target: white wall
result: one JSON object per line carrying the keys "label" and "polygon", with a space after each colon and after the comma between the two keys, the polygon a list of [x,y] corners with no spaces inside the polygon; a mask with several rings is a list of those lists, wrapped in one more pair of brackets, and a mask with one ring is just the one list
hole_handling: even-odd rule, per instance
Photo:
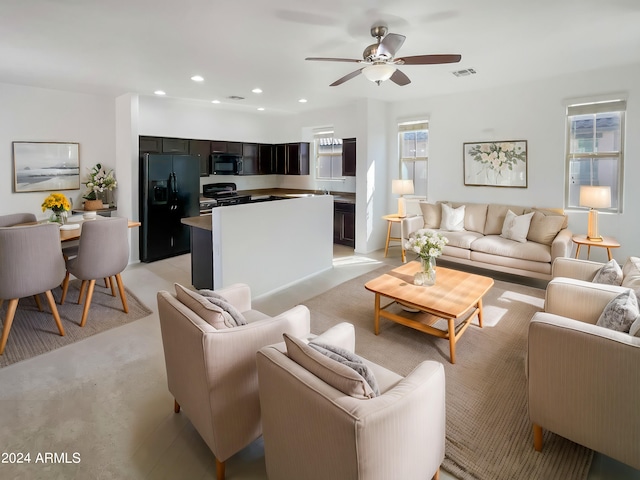
{"label": "white wall", "polygon": [[[405,117],[416,116],[430,118],[429,201],[446,200],[503,203],[528,206],[563,207],[565,187],[565,106],[571,99],[594,97],[621,92],[628,96],[627,110],[624,182],[624,212],[616,215],[600,215],[600,234],[615,236],[623,246],[613,253],[616,259],[623,262],[628,255],[638,255],[640,251],[640,225],[637,220],[640,201],[640,190],[634,187],[640,175],[640,138],[637,134],[640,128],[640,65],[629,66],[563,76],[551,79],[481,91],[427,98],[416,101],[397,103],[391,106],[389,136],[394,139],[389,146],[389,157],[397,159],[397,121]],[[473,187],[464,185],[462,152],[464,142],[489,141],[494,140],[528,140],[528,188]],[[586,233],[587,215],[583,212],[569,212],[569,228],[576,233]],[[603,260],[607,257],[604,249],[592,249],[592,259]],[[394,209],[395,198],[389,197],[389,208]]]}
{"label": "white wall", "polygon": [[[115,105],[113,99],[105,96],[98,96],[23,86],[0,84],[0,168],[2,172],[0,183],[0,213],[31,212],[43,219],[48,217],[52,212],[43,213],[41,207],[43,200],[50,192],[13,193],[14,178],[12,141],[79,142],[79,148],[81,181],[85,179],[88,169],[99,163],[111,168],[115,168]],[[74,206],[80,207],[85,188],[82,184],[80,189],[62,192],[72,199]]]}

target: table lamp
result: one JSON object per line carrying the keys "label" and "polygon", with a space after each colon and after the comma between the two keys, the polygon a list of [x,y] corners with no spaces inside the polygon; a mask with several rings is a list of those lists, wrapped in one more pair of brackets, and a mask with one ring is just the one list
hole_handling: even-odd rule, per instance
{"label": "table lamp", "polygon": [[586,186],[582,185],[580,189],[579,205],[590,208],[588,220],[587,239],[591,241],[603,241],[603,237],[598,234],[598,208],[607,208],[611,207],[611,192],[609,186]]}
{"label": "table lamp", "polygon": [[401,195],[398,199],[398,217],[406,217],[406,203],[403,195],[408,194],[414,194],[414,186],[412,180],[392,180],[392,193]]}

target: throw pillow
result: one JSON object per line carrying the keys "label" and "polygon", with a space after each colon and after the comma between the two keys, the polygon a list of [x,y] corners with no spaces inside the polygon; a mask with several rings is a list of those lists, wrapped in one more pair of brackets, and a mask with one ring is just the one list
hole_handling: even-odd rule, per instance
{"label": "throw pillow", "polygon": [[283,334],[289,358],[328,384],[345,394],[360,399],[367,399],[374,398],[376,395],[370,386],[361,375],[351,368],[336,361],[324,355],[306,344],[301,340],[286,334]]}
{"label": "throw pillow", "polygon": [[626,261],[622,269],[623,275],[622,286],[625,287],[630,288],[636,292],[636,296],[640,296],[640,257],[629,257]]}
{"label": "throw pillow", "polygon": [[231,318],[232,324],[231,326],[237,326],[246,325],[247,323],[246,319],[239,310],[230,303],[222,296],[212,290],[207,289],[203,289],[198,292],[209,300],[212,303],[222,308],[225,312],[229,314]]}
{"label": "throw pillow", "polygon": [[534,209],[534,211],[529,230],[527,235],[527,239],[534,242],[546,245],[551,245],[553,241],[565,224],[566,216],[557,214],[552,212],[547,213],[543,210]]}
{"label": "throw pillow", "polygon": [[527,242],[527,236],[532,218],[535,212],[531,212],[527,214],[517,215],[512,211],[508,210],[504,220],[501,237],[523,243]]}
{"label": "throw pillow", "polygon": [[440,225],[440,230],[451,231],[463,231],[464,229],[465,206],[463,205],[457,208],[453,208],[445,203],[441,204],[442,212],[442,217]]}
{"label": "throw pillow", "polygon": [[596,273],[592,281],[594,283],[598,283],[612,285],[616,285],[620,286],[622,282],[623,278],[623,274],[622,270],[616,260],[612,259],[601,267]]}
{"label": "throw pillow", "polygon": [[436,229],[440,227],[441,221],[441,209],[440,205],[424,202],[420,202],[419,205],[422,213],[424,224],[424,228]]}
{"label": "throw pillow", "polygon": [[231,327],[225,321],[225,313],[223,309],[213,303],[209,302],[207,298],[175,282],[176,296],[178,300],[213,327],[217,329],[223,329]]}
{"label": "throw pillow", "polygon": [[375,377],[372,370],[369,367],[358,355],[346,349],[337,346],[322,342],[320,342],[316,339],[311,341],[308,345],[324,355],[345,365],[351,368],[363,377],[377,397],[380,393],[379,388]]}
{"label": "throw pillow", "polygon": [[622,332],[630,332],[631,326],[635,324],[640,314],[636,295],[631,289],[619,294],[609,302],[595,324],[599,326]]}

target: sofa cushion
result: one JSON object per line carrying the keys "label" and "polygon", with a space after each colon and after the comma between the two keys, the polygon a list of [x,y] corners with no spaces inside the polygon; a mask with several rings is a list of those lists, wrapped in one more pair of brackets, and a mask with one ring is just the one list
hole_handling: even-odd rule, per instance
{"label": "sofa cushion", "polygon": [[623,273],[623,278],[621,286],[625,287],[630,288],[635,291],[637,297],[640,295],[640,257],[628,257],[622,269]]}
{"label": "sofa cushion", "polygon": [[441,230],[448,231],[460,231],[464,230],[465,205],[455,208],[452,207],[447,204],[443,203],[441,204],[442,212],[442,217],[440,227]]}
{"label": "sofa cushion", "polygon": [[525,209],[524,207],[495,204],[489,204],[487,211],[487,218],[483,233],[486,235],[501,235],[503,224],[508,210],[510,210],[517,215],[522,215]]}
{"label": "sofa cushion", "polygon": [[510,210],[508,210],[504,221],[502,231],[500,235],[504,238],[516,241],[524,244],[527,240],[527,236],[532,218],[535,212],[532,212],[527,214],[517,215]]}
{"label": "sofa cushion", "polygon": [[464,229],[468,231],[472,231],[480,233],[484,233],[484,228],[486,221],[488,204],[466,203],[458,202],[460,203],[452,202],[448,203],[455,208],[465,205]]}
{"label": "sofa cushion", "polygon": [[440,228],[441,220],[442,217],[440,204],[433,204],[425,202],[420,202],[419,205],[422,212],[423,219],[424,223],[424,228],[436,229]]}
{"label": "sofa cushion", "polygon": [[533,215],[527,236],[527,240],[547,245],[551,245],[557,235],[564,227],[567,218],[565,214],[560,215],[550,210],[538,209],[533,209]]}
{"label": "sofa cushion", "polygon": [[611,285],[621,285],[623,278],[623,272],[616,260],[613,259],[603,265],[596,273],[593,279],[593,283],[599,283]]}
{"label": "sofa cushion", "polygon": [[328,384],[345,394],[358,399],[368,399],[373,398],[377,395],[361,375],[351,368],[328,357],[310,347],[303,341],[285,333],[283,335],[289,358]]}
{"label": "sofa cushion", "polygon": [[[176,299],[182,303],[214,328],[219,329],[223,329],[231,327],[231,316],[225,312],[222,308],[212,303],[205,297],[175,282]],[[225,314],[229,317],[225,319]]]}
{"label": "sofa cushion", "polygon": [[635,294],[631,289],[619,294],[608,303],[596,323],[596,325],[617,331],[630,333],[630,329],[640,315],[637,298]]}
{"label": "sofa cushion", "polygon": [[471,245],[471,250],[489,254],[518,259],[549,263],[551,262],[551,250],[549,246],[533,242],[519,243],[502,237],[498,235],[487,235],[474,241]]}
{"label": "sofa cushion", "polygon": [[480,233],[465,230],[461,231],[455,231],[455,232],[440,230],[434,230],[435,232],[440,233],[447,238],[449,246],[467,249],[470,249],[472,243],[476,240],[484,236]]}

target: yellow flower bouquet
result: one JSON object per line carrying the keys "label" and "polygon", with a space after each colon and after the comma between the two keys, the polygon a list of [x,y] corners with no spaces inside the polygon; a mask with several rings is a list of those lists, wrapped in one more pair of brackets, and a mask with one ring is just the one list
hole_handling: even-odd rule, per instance
{"label": "yellow flower bouquet", "polygon": [[53,193],[46,197],[41,206],[44,213],[48,208],[54,212],[50,221],[54,221],[58,223],[63,223],[63,218],[62,213],[70,210],[71,208],[70,202],[66,196],[60,193]]}

